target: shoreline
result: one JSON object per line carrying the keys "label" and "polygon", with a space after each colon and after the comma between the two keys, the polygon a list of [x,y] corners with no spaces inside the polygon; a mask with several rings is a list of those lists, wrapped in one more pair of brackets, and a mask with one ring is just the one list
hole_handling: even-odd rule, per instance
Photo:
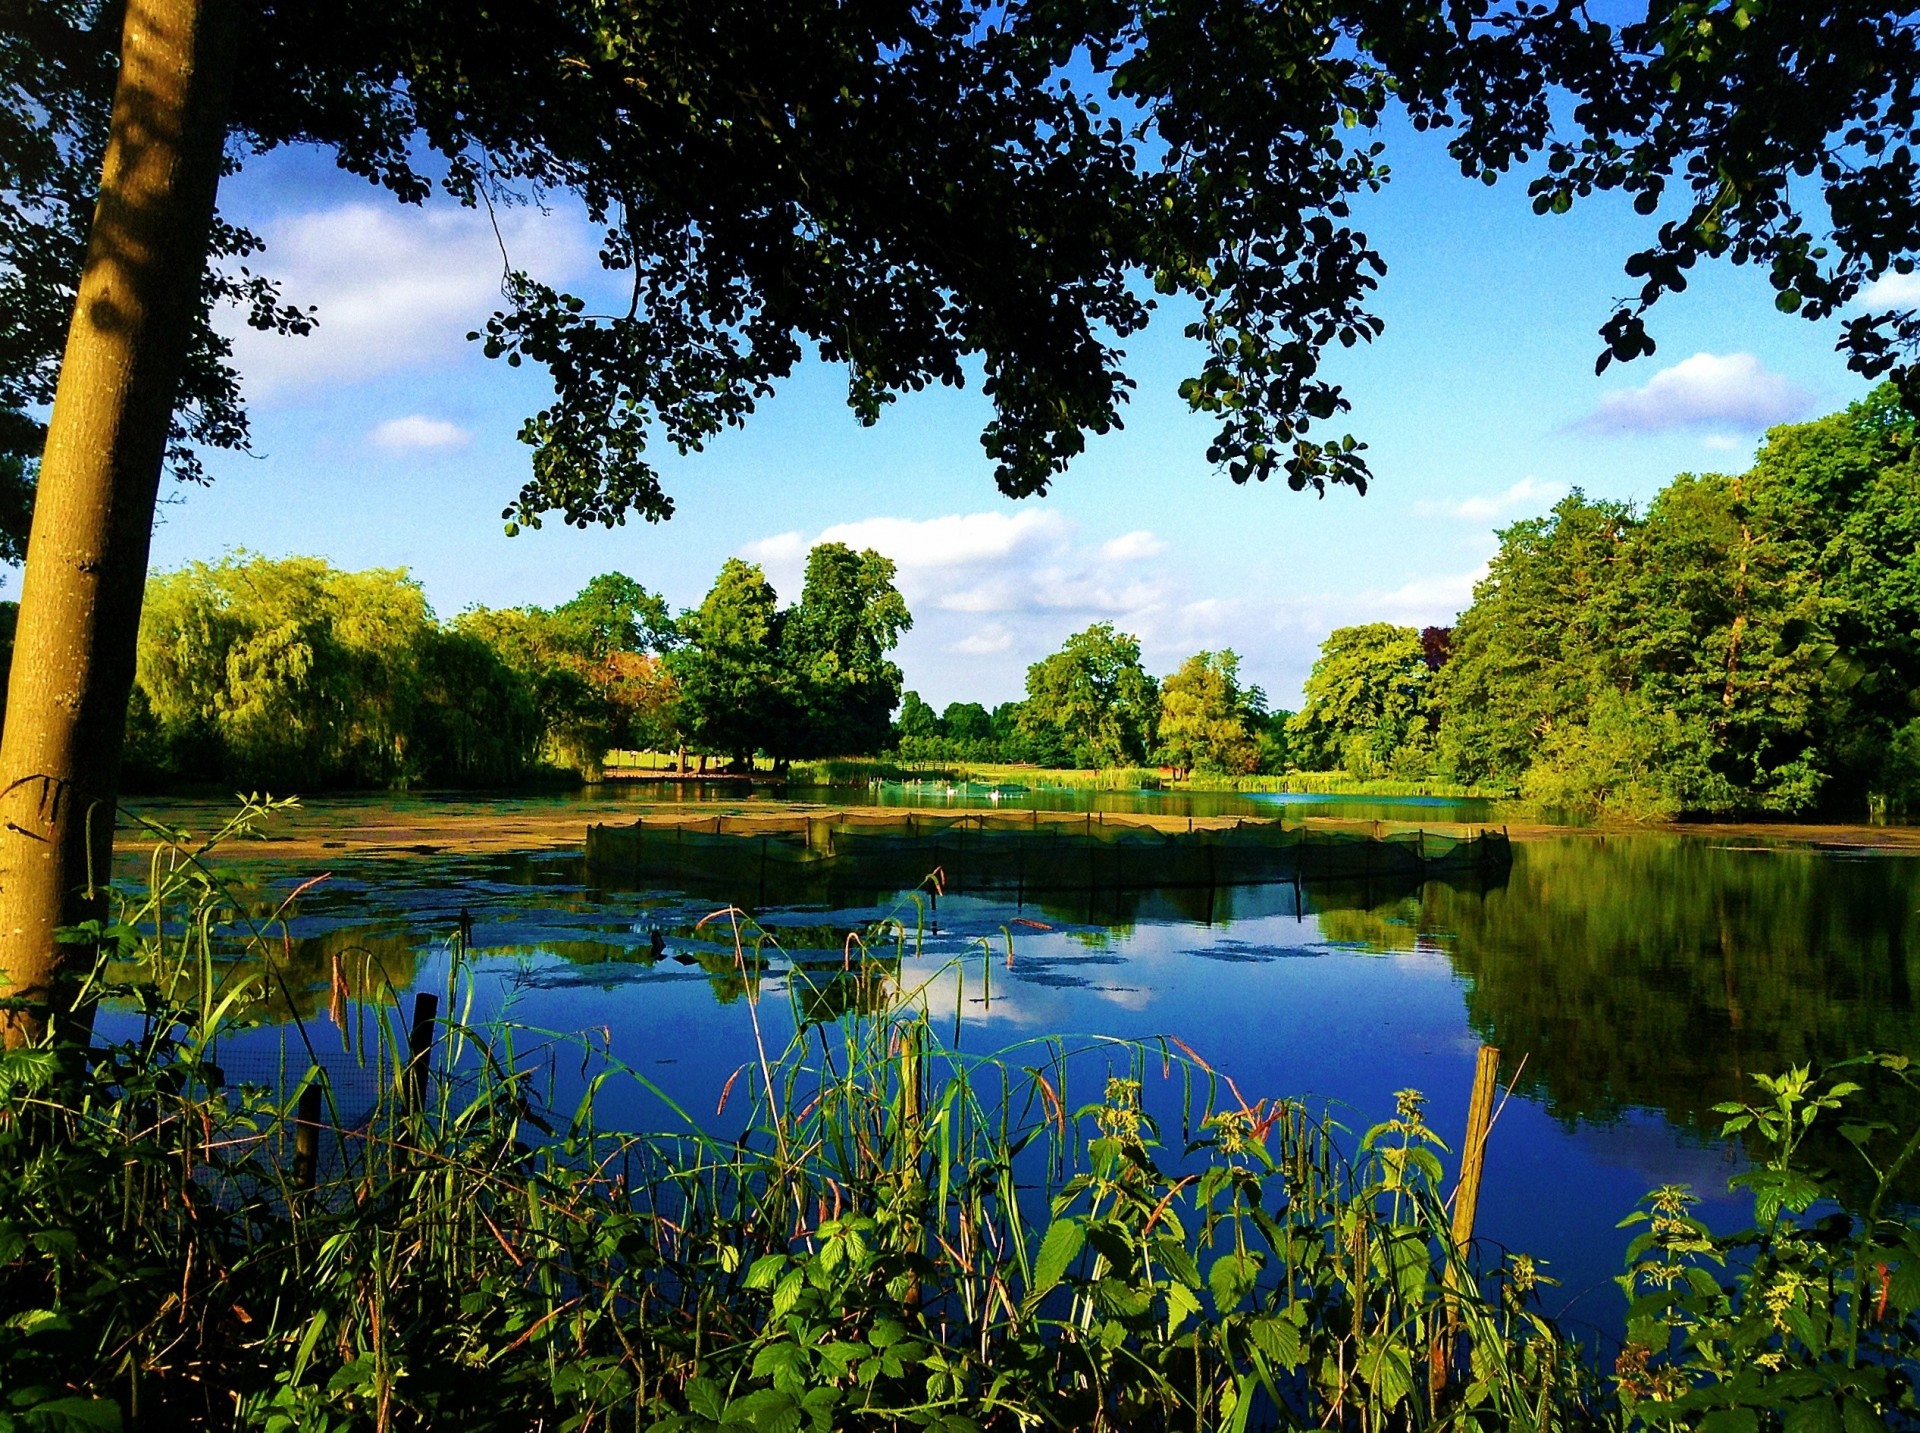
{"label": "shoreline", "polygon": [[[502,800],[448,800],[414,805],[389,798],[322,797],[268,826],[263,836],[222,846],[214,859],[221,863],[264,860],[304,862],[442,856],[536,854],[584,850],[588,825],[623,825],[642,818],[699,820],[722,814],[771,820],[796,812],[900,815],[906,808],[855,803],[617,802],[549,801],[536,797]],[[1849,850],[1887,854],[1920,853],[1920,826],[1747,822],[1610,823],[1576,827],[1539,822],[1378,821],[1330,816],[1281,817],[1181,816],[1152,813],[1086,813],[1096,823],[1137,825],[1163,831],[1216,828],[1254,819],[1318,829],[1387,833],[1422,829],[1451,836],[1499,828],[1518,844],[1570,838],[1607,839],[1671,836],[1713,838],[1755,849]],[[127,807],[169,825],[184,825],[201,836],[233,809],[230,802],[132,801]],[[115,849],[122,862],[150,851],[155,839],[123,813]],[[931,807],[927,815],[955,815],[965,808]],[[1041,813],[1041,820],[1074,820],[1068,812]]]}

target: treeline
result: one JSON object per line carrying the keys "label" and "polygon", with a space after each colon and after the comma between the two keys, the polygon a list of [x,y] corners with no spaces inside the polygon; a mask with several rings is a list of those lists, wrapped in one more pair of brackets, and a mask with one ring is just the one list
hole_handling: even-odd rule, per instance
{"label": "treeline", "polygon": [[1239,774],[1282,771],[1288,767],[1287,712],[1270,711],[1262,688],[1240,685],[1238,656],[1232,650],[1197,653],[1161,682],[1144,670],[1138,640],[1101,622],[1069,638],[1062,649],[1028,668],[1025,698],[988,709],[980,703],[953,703],[937,714],[915,691],[904,694],[898,725],[899,753],[903,759],[1028,763],[1055,768],[1101,768],[1160,764],[1182,773]]}
{"label": "treeline", "polygon": [[888,745],[902,678],[888,655],[911,620],[886,557],[826,543],[810,552],[801,598],[783,609],[759,567],[729,560],[699,607],[673,615],[663,599],[622,574],[603,574],[559,607],[475,608],[441,622],[404,569],[341,572],[319,558],[238,556],[154,576],[148,586],[129,721],[128,777],[147,786],[212,781],[279,789],[505,784],[554,768],[593,776],[612,747],[649,747],[744,764],[757,752],[777,760],[878,752]]}
{"label": "treeline", "polygon": [[1752,469],[1738,476],[1681,474],[1644,508],[1571,494],[1549,514],[1505,529],[1489,571],[1450,633],[1379,625],[1338,630],[1326,641],[1291,729],[1302,765],[1332,763],[1358,775],[1423,776],[1510,787],[1546,805],[1605,809],[1638,817],[1753,812],[1856,814],[1920,809],[1920,471],[1912,419],[1886,387],[1838,415],[1772,430]]}

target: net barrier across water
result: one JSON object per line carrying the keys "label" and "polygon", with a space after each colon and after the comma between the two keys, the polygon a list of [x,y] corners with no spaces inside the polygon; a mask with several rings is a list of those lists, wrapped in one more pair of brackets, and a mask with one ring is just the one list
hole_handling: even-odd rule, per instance
{"label": "net barrier across water", "polygon": [[1505,833],[1488,829],[1456,834],[1417,830],[1375,835],[1250,819],[1177,828],[1098,813],[1022,812],[868,814],[841,812],[779,816],[648,817],[627,825],[590,825],[585,858],[599,876],[637,881],[718,883],[744,896],[834,880],[911,889],[938,871],[941,890],[957,893],[1031,894],[1093,890],[1207,889],[1278,882],[1409,881],[1456,875],[1503,877],[1511,866],[1511,846]]}

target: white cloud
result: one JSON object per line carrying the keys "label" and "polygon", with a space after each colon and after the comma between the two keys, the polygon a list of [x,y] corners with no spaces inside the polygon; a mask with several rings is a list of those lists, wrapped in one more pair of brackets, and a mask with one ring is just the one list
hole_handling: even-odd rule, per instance
{"label": "white cloud", "polygon": [[580,223],[560,215],[519,208],[501,213],[499,237],[484,214],[447,205],[423,209],[355,203],[285,216],[262,226],[268,245],[266,268],[281,281],[284,301],[318,309],[315,331],[302,339],[251,330],[231,311],[222,317],[221,328],[233,342],[237,366],[254,396],[282,396],[445,360],[471,347],[464,338],[500,306],[504,243],[514,265],[551,280],[563,280],[583,268],[592,248]]}
{"label": "white cloud", "polygon": [[1015,640],[1012,632],[1000,624],[993,623],[979,629],[949,646],[947,650],[961,655],[978,656],[994,655],[1011,650]]}
{"label": "white cloud", "polygon": [[[1277,704],[1291,706],[1326,633],[1336,626],[1382,621],[1415,626],[1451,624],[1487,568],[1484,561],[1460,571],[1441,571],[1392,587],[1341,586],[1290,599],[1225,583],[1208,591],[1203,570],[1178,562],[1131,568],[1110,554],[1149,546],[1134,534],[1100,543],[1083,539],[1073,523],[1044,506],[1013,511],[958,514],[927,520],[878,517],[828,527],[816,535],[794,530],[770,535],[740,548],[741,555],[761,564],[785,601],[798,598],[807,550],[822,540],[878,549],[898,564],[898,584],[915,619],[896,656],[908,683],[938,708],[951,700],[1003,701],[1020,695],[1027,666],[1058,649],[1067,636],[1101,620],[1139,638],[1148,670],[1162,676],[1196,651],[1232,648],[1243,656],[1246,680],[1262,683]],[[1548,494],[1544,484],[1515,485],[1537,501]]]}
{"label": "white cloud", "polygon": [[1858,309],[1871,310],[1910,309],[1920,306],[1920,272],[1907,274],[1892,273],[1883,276],[1870,285],[1857,296],[1852,306]]}
{"label": "white cloud", "polygon": [[462,447],[471,440],[471,433],[453,422],[417,414],[380,422],[369,434],[369,440],[374,446],[391,450],[435,450]]}
{"label": "white cloud", "polygon": [[1152,559],[1165,553],[1168,545],[1149,530],[1137,530],[1117,537],[1102,545],[1100,553],[1105,560],[1112,562],[1126,562]]}
{"label": "white cloud", "polygon": [[1528,475],[1497,495],[1476,495],[1456,502],[1422,501],[1415,504],[1414,512],[1421,516],[1442,516],[1480,522],[1492,521],[1524,509],[1536,509],[1549,506],[1567,493],[1565,484],[1542,481]]}
{"label": "white cloud", "polygon": [[1701,352],[1658,372],[1642,387],[1614,390],[1603,395],[1593,412],[1572,426],[1591,433],[1658,433],[1690,428],[1730,428],[1754,431],[1804,415],[1811,405],[1811,398],[1785,377],[1767,370],[1756,356],[1747,352],[1719,355]]}

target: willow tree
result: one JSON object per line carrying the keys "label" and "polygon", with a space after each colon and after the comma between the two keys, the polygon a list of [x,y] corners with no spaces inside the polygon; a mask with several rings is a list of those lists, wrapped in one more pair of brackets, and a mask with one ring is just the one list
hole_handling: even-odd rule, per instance
{"label": "willow tree", "polygon": [[[283,143],[315,143],[405,203],[440,189],[470,206],[564,191],[602,231],[601,260],[627,289],[609,313],[509,265],[500,310],[477,336],[491,355],[547,368],[555,396],[522,427],[533,471],[502,514],[509,527],[664,519],[673,509],[649,447],[687,451],[744,420],[809,351],[846,368],[852,412],[869,423],[901,392],[979,380],[992,408],[981,439],[1003,493],[1042,493],[1094,434],[1116,428],[1130,386],[1121,345],[1149,321],[1158,295],[1181,295],[1197,362],[1181,393],[1220,425],[1208,453],[1237,482],[1281,476],[1295,489],[1367,482],[1360,446],[1323,428],[1347,403],[1318,367],[1322,348],[1370,340],[1381,326],[1364,304],[1384,264],[1349,220],[1349,199],[1382,181],[1378,147],[1365,138],[1391,94],[1428,116],[1449,86],[1453,33],[1441,12],[1344,0],[861,0],[648,0],[612,7],[581,0],[272,0],[0,0],[0,278],[28,321],[0,349],[0,403],[19,417],[33,397],[7,375],[59,371],[26,568],[0,776],[0,975],[12,984],[14,1034],[37,1028],[63,970],[55,929],[98,913],[155,492],[171,438],[244,441],[231,426],[180,424],[181,407],[233,392],[207,307],[234,299],[257,324],[299,329],[308,318],[214,257],[251,246],[215,212],[217,180],[252,154]],[[72,315],[57,362],[46,315]],[[61,242],[86,229],[84,257],[63,265]]]}

